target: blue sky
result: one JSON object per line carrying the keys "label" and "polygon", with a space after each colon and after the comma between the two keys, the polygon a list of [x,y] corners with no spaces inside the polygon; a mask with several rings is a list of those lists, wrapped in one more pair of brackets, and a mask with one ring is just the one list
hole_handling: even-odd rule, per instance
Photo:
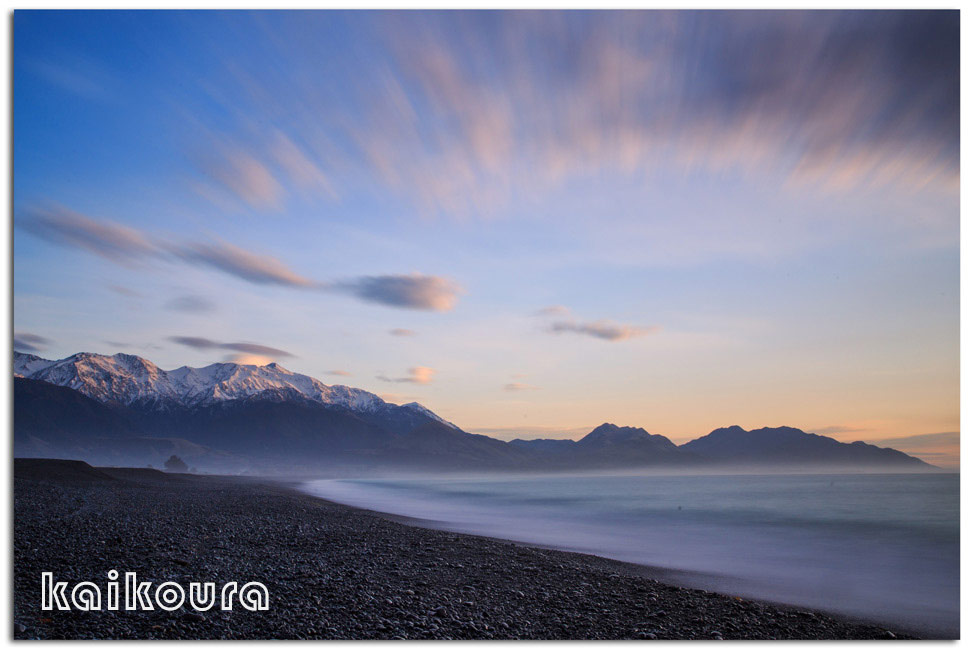
{"label": "blue sky", "polygon": [[502,436],[573,436],[606,420],[685,439],[724,425],[792,425],[849,439],[887,439],[959,430],[959,14],[955,12],[44,12],[17,11],[14,18],[14,317],[18,348],[54,358],[81,351],[139,353],[166,369],[228,360],[277,361],[295,371],[375,391],[394,400],[418,400],[465,428]]}

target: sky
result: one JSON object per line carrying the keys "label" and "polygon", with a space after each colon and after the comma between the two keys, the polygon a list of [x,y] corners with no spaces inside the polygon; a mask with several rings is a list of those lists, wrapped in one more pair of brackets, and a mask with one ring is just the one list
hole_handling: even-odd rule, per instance
{"label": "sky", "polygon": [[280,363],[290,370],[372,391],[393,402],[419,401],[466,430],[501,437],[578,437],[602,422],[643,427],[680,443],[721,426],[793,426],[845,440],[879,441],[944,465],[956,465],[960,411],[959,12],[722,12],[138,12],[16,11],[14,15],[14,348],[50,359],[82,351],[139,354],[165,369],[221,362]]}

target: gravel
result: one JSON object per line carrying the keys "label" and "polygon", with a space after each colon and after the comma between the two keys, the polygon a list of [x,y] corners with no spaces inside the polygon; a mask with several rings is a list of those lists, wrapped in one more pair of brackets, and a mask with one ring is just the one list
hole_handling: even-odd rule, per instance
{"label": "gravel", "polygon": [[[640,575],[638,567],[584,555],[522,546],[508,542],[405,525],[370,512],[334,504],[293,491],[284,485],[245,479],[196,476],[168,476],[152,471],[101,469],[115,479],[65,479],[55,471],[46,473],[35,468],[26,478],[15,466],[14,638],[71,639],[274,639],[858,639],[904,637],[887,629],[787,607],[669,585]],[[41,571],[53,572],[56,581],[105,583],[111,569],[137,572],[139,580],[212,583],[262,581],[270,591],[270,609],[196,612],[188,606],[175,611],[44,611],[40,609]]]}

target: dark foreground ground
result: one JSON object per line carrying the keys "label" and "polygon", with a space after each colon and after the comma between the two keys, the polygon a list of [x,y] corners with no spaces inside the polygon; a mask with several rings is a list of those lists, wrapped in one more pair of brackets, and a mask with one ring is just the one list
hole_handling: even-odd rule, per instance
{"label": "dark foreground ground", "polygon": [[[506,542],[403,525],[372,513],[333,504],[276,485],[240,479],[163,474],[153,470],[93,469],[82,463],[16,460],[15,465],[14,637],[19,638],[156,638],[513,639],[858,639],[894,637],[887,629],[838,620],[825,615],[664,584],[639,575],[634,566],[583,555],[525,547]],[[50,570],[58,581],[93,581],[104,588],[109,570],[136,571],[140,580],[215,583],[261,581],[270,591],[270,610],[195,613],[188,605],[178,611],[41,611],[40,604],[41,573]]]}

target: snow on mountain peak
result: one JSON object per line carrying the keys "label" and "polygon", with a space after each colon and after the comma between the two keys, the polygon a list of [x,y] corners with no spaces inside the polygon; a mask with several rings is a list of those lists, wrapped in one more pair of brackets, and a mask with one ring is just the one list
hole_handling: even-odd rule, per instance
{"label": "snow on mountain peak", "polygon": [[263,366],[216,363],[202,368],[182,367],[166,372],[142,357],[121,353],[110,356],[83,352],[55,362],[14,351],[14,372],[16,376],[44,381],[72,388],[100,401],[148,405],[173,403],[185,406],[191,406],[250,397],[266,391],[294,391],[309,399],[331,405],[336,405],[359,411],[371,411],[387,404],[377,396],[364,390],[339,385],[329,386],[311,377],[291,372],[276,363]]}

